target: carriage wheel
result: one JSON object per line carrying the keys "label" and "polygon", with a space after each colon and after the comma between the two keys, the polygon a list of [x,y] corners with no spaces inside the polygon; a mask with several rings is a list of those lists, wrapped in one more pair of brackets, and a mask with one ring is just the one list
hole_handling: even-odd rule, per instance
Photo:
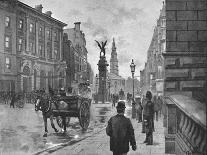
{"label": "carriage wheel", "polygon": [[[62,116],[57,116],[56,119],[57,123],[60,128],[63,128],[63,121]],[[70,117],[66,117],[66,127],[69,127],[70,121]]]}
{"label": "carriage wheel", "polygon": [[79,120],[80,126],[81,126],[83,130],[87,130],[88,127],[90,122],[90,109],[89,104],[86,100],[85,102],[81,103],[79,113]]}

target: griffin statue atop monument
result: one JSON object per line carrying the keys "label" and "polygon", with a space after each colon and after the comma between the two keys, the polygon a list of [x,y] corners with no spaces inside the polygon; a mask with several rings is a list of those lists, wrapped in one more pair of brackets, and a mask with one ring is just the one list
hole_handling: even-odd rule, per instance
{"label": "griffin statue atop monument", "polygon": [[101,54],[102,52],[104,57],[105,55],[105,48],[107,41],[107,39],[105,42],[101,42],[101,46],[99,42],[95,40],[97,43],[100,49],[101,49],[100,56],[101,58]]}

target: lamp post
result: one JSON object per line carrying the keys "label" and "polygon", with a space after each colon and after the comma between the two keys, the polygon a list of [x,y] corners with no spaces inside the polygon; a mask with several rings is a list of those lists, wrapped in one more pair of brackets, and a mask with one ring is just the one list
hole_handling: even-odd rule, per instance
{"label": "lamp post", "polygon": [[133,100],[134,98],[134,77],[135,69],[136,65],[134,63],[133,58],[130,66],[132,75],[133,83]]}
{"label": "lamp post", "polygon": [[134,99],[134,76],[136,64],[135,66],[134,62],[132,58],[132,61],[130,65],[132,75],[133,83],[133,90],[132,103],[132,118],[136,118],[136,113]]}

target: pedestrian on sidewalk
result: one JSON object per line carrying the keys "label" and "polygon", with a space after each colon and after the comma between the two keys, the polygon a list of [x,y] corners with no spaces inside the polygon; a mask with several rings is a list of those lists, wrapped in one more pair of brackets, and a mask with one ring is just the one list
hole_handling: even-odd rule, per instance
{"label": "pedestrian on sidewalk", "polygon": [[157,97],[155,96],[153,97],[154,109],[154,120],[155,118],[157,122],[158,120],[158,116],[159,108],[160,108],[157,101]]}
{"label": "pedestrian on sidewalk", "polygon": [[118,114],[110,118],[110,119],[108,122],[108,124],[106,130],[107,135],[110,136],[110,149],[113,153],[113,155],[127,155],[127,154],[129,150],[129,142],[134,152],[136,149],[136,143],[134,134],[134,130],[131,122],[129,118],[127,118],[124,116],[125,110],[125,102],[123,101],[119,101],[116,107],[117,108],[117,112]]}
{"label": "pedestrian on sidewalk", "polygon": [[145,143],[147,144],[145,145],[153,145],[153,138],[154,124],[153,120],[154,112],[154,106],[152,100],[151,102],[152,97],[152,93],[149,91],[147,91],[146,96],[147,101],[145,107],[145,118],[144,122],[145,126],[146,138],[144,142]]}
{"label": "pedestrian on sidewalk", "polygon": [[142,128],[142,133],[145,133],[145,128],[144,121],[146,117],[146,113],[145,115],[146,111],[146,105],[145,107],[146,103],[146,98],[144,94],[142,98],[142,103],[141,104],[143,108],[143,112],[142,110],[143,115]]}
{"label": "pedestrian on sidewalk", "polygon": [[159,114],[161,118],[162,110],[163,103],[160,95],[159,94],[157,101],[157,103],[159,107]]}
{"label": "pedestrian on sidewalk", "polygon": [[138,123],[142,122],[142,110],[143,108],[141,104],[141,97],[140,96],[136,96],[135,98],[136,106],[135,105],[136,111],[136,120],[138,120]]}

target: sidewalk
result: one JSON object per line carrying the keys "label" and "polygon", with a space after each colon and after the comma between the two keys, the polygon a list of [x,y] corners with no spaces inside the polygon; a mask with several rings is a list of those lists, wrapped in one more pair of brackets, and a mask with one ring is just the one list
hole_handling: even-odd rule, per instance
{"label": "sidewalk", "polygon": [[[106,134],[105,130],[105,126],[101,131],[89,137],[82,141],[73,145],[67,146],[53,153],[53,154],[58,155],[112,155],[112,153],[109,148],[109,138]],[[155,132],[153,133],[154,145],[151,146],[143,144],[143,142],[145,139],[145,134],[141,132],[141,123],[137,123],[137,121],[133,119],[132,121],[131,119],[134,129],[135,129],[135,133],[137,145],[137,150],[135,151],[130,150],[127,155],[165,155],[164,150],[165,152],[164,133],[164,129],[162,124],[162,120],[163,119],[159,118],[159,122],[155,121]]]}

